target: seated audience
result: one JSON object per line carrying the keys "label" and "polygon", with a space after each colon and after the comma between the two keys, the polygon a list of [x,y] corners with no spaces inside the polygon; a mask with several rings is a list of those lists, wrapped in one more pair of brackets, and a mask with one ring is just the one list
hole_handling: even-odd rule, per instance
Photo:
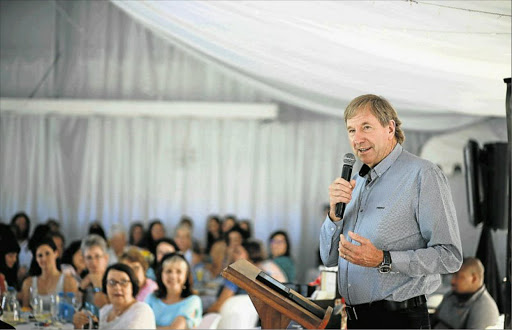
{"label": "seated audience", "polygon": [[432,324],[434,328],[482,329],[496,324],[499,316],[498,308],[492,297],[486,289],[484,282],[484,267],[479,259],[472,257],[470,258],[465,258],[459,271],[453,274],[451,282],[452,291],[446,294],[437,309],[432,320]]}
{"label": "seated audience", "polygon": [[[259,241],[250,239],[245,241],[240,245],[235,247],[233,252],[234,260],[235,261],[243,259],[247,260],[255,265],[280,282],[286,282],[286,278],[278,266],[269,260],[265,260],[266,258],[262,244]],[[218,313],[226,300],[235,295],[246,294],[246,292],[233,283],[225,279],[223,285],[220,289],[217,300],[208,308],[207,313],[214,312]]]}
{"label": "seated audience", "polygon": [[208,255],[213,244],[217,241],[222,238],[222,232],[221,223],[219,217],[215,215],[210,215],[207,220],[207,226],[206,249],[205,253]]}
{"label": "seated audience", "polygon": [[137,301],[144,301],[147,295],[148,295],[157,289],[157,284],[153,280],[146,278],[146,272],[149,266],[146,260],[140,251],[138,247],[130,247],[126,252],[121,255],[119,259],[121,263],[128,265],[133,271],[138,281],[139,291],[136,297]]}
{"label": "seated audience", "polygon": [[81,241],[77,240],[72,242],[64,251],[61,261],[61,269],[64,274],[69,274],[76,278],[80,282],[82,278],[81,276],[86,269],[85,263],[81,249]]}
{"label": "seated audience", "polygon": [[[99,329],[155,329],[155,318],[151,309],[146,303],[137,301],[135,298],[139,290],[137,279],[131,268],[123,264],[118,263],[108,267],[102,280],[103,293],[107,295],[110,303],[102,307],[100,311],[99,324]],[[89,323],[89,317],[83,310],[74,314],[73,321],[75,328],[80,328]]]}
{"label": "seated audience", "polygon": [[164,256],[157,270],[157,277],[158,289],[147,297],[146,301],[154,311],[157,327],[165,329],[189,329],[195,327],[200,323],[202,316],[202,307],[200,298],[193,293],[193,281],[190,266],[184,257],[179,253],[172,253]]}
{"label": "seated audience", "polygon": [[81,246],[81,250],[84,258],[87,271],[85,277],[80,281],[79,289],[83,296],[82,299],[82,306],[91,312],[97,317],[99,317],[99,309],[108,303],[108,298],[103,292],[103,285],[102,280],[108,265],[109,256],[108,255],[106,242],[100,235],[92,234],[82,240]]}
{"label": "seated audience", "polygon": [[29,274],[29,277],[24,280],[21,293],[22,307],[30,307],[31,298],[35,295],[41,296],[45,310],[50,310],[51,302],[51,295],[58,295],[59,292],[70,292],[77,293],[77,281],[71,276],[62,274],[57,267],[57,260],[58,254],[56,245],[50,237],[39,240],[33,252],[34,257]]}
{"label": "seated audience", "polygon": [[[12,218],[10,224],[18,243],[20,250],[18,257],[19,267],[17,276],[19,281],[23,280],[27,274],[31,264],[32,258],[32,253],[28,245],[29,239],[31,221],[27,214],[23,212],[17,212]],[[15,286],[19,289],[19,285]]]}
{"label": "seated audience", "polygon": [[18,277],[18,256],[20,249],[18,243],[9,226],[4,224],[0,224],[0,273],[2,276],[4,281],[0,284],[6,287],[1,290],[0,295],[5,291],[8,286],[12,286],[17,290],[19,290]]}
{"label": "seated audience", "polygon": [[292,282],[295,281],[296,275],[296,270],[294,262],[290,255],[290,245],[288,236],[285,231],[276,231],[270,235],[269,244],[270,242],[270,252],[272,260],[278,265],[287,277],[288,282]]}
{"label": "seated audience", "polygon": [[137,221],[137,222],[132,223],[129,230],[129,245],[147,249],[147,245],[145,241],[145,238],[144,227],[142,223]]}
{"label": "seated audience", "polygon": [[155,242],[155,257],[153,261],[153,266],[149,268],[146,273],[146,276],[151,279],[156,281],[156,270],[158,269],[158,265],[161,261],[164,255],[175,252],[179,251],[177,244],[172,239],[168,238],[162,238]]}

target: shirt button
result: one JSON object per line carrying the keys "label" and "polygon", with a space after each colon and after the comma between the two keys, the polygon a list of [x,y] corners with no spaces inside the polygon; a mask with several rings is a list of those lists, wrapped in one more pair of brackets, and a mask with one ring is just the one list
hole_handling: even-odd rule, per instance
{"label": "shirt button", "polygon": [[331,231],[334,231],[336,229],[332,228],[331,227]]}
{"label": "shirt button", "polygon": [[351,287],[351,284],[349,282],[348,287]]}
{"label": "shirt button", "polygon": [[363,209],[360,209],[360,213],[364,212],[363,211]]}

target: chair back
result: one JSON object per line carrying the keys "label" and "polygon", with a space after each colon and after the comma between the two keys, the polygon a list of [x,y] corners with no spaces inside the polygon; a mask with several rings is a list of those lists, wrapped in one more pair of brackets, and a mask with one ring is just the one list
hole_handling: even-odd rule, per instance
{"label": "chair back", "polygon": [[221,318],[217,328],[221,329],[250,329],[256,327],[259,319],[259,316],[252,302],[247,294],[243,295],[236,295],[226,300],[222,306],[220,312]]}

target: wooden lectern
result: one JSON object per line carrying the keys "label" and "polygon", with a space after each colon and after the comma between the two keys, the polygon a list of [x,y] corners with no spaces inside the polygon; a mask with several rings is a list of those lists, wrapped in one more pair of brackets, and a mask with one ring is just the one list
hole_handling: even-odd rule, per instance
{"label": "wooden lectern", "polygon": [[310,311],[319,307],[292,289],[290,293],[294,295],[294,299],[298,298],[305,302],[306,306],[309,305],[313,308],[306,308],[300,305],[291,299],[279,293],[273,288],[258,280],[257,277],[261,270],[246,260],[239,260],[228,266],[221,275],[247,292],[261,319],[261,327],[264,329],[286,329],[291,320],[295,321],[306,328],[311,329],[324,329],[327,325],[331,317],[333,310],[330,306],[326,309],[322,319]]}

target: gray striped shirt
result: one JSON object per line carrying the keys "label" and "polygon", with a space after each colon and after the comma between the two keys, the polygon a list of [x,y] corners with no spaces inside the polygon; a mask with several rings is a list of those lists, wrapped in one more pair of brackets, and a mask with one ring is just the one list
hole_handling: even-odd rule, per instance
{"label": "gray striped shirt", "polygon": [[[423,294],[429,294],[435,291],[441,283],[440,274],[457,272],[462,263],[462,250],[457,220],[449,186],[446,177],[438,167],[430,162],[415,156],[404,150],[398,143],[390,154],[371,170],[365,164],[359,175],[355,175],[356,182],[351,201],[346,208],[343,220],[335,223],[327,217],[321,229],[320,240],[320,252],[323,263],[330,267],[338,265],[338,288],[349,306],[381,300],[402,301]],[[348,231],[352,231],[359,235],[369,239],[378,249],[390,251],[392,262],[392,272],[383,274],[379,273],[378,268],[363,267],[348,262],[338,255],[339,234],[343,233],[347,240],[355,244],[348,236]]]}

